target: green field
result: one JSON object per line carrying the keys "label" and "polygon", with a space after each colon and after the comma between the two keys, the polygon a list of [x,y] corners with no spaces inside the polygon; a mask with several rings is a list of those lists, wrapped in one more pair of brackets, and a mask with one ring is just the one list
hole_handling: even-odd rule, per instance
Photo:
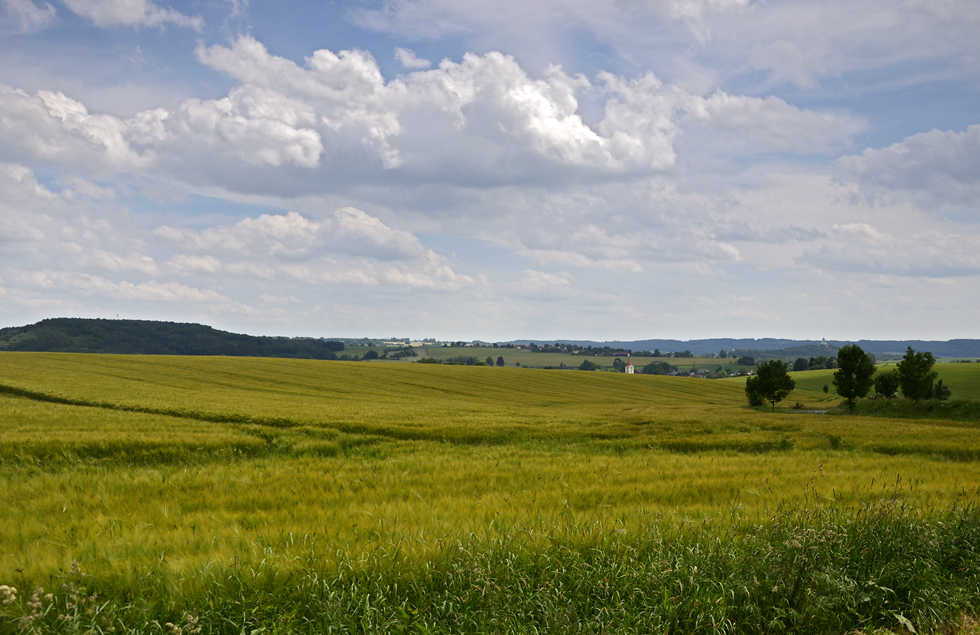
{"label": "green field", "polygon": [[[980,364],[946,363],[937,363],[933,368],[937,373],[938,379],[951,386],[953,399],[980,400]],[[825,384],[829,387],[829,391],[833,394],[834,386],[832,381],[834,370],[815,370],[789,373],[795,382],[798,390],[809,392],[821,392]],[[880,370],[895,370],[895,363],[877,365]],[[744,379],[731,378],[724,381],[740,381],[744,383]],[[789,400],[793,399],[795,395],[790,395]],[[875,393],[872,388],[871,394]]]}
{"label": "green field", "polygon": [[[16,600],[0,607],[0,632],[167,631],[167,621],[192,633],[197,618],[205,632],[500,632],[820,632],[903,625],[906,618],[925,631],[980,608],[980,520],[977,509],[980,426],[976,422],[884,419],[749,409],[739,381],[487,367],[268,359],[3,353],[0,360],[0,582],[20,589]],[[833,409],[841,400],[822,391],[833,371],[796,372],[797,388],[781,406],[799,402],[809,410]],[[951,364],[938,367],[958,398],[980,394],[980,365]],[[851,554],[858,572],[826,574],[839,552]],[[848,609],[828,604],[832,585],[853,603]],[[50,590],[53,598],[27,605],[36,586]],[[953,579],[933,568],[933,560],[951,563]],[[84,606],[77,591],[83,586],[99,598]]]}

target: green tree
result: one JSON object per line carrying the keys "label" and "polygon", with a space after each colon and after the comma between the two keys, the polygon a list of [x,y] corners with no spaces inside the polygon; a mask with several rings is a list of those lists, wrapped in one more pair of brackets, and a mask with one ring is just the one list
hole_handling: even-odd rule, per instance
{"label": "green tree", "polygon": [[493,356],[488,356],[485,361],[487,366],[492,366],[494,365],[494,361],[492,357]]}
{"label": "green tree", "polygon": [[372,349],[367,351],[363,356],[363,360],[372,360],[377,359],[380,357],[378,352]]}
{"label": "green tree", "polygon": [[617,372],[625,373],[626,363],[620,358],[615,358],[613,362],[613,369]]}
{"label": "green tree", "polygon": [[505,366],[505,362],[502,356],[498,356],[498,357],[496,361],[496,366],[501,367]]}
{"label": "green tree", "polygon": [[820,356],[812,357],[808,360],[808,370],[818,370],[830,368],[828,364],[828,357],[821,355]]}
{"label": "green tree", "polygon": [[922,399],[928,399],[933,393],[933,383],[937,376],[936,372],[932,370],[935,360],[931,352],[917,353],[909,346],[901,362],[897,363],[897,370],[900,387],[904,396],[913,400],[917,403]]}
{"label": "green tree", "polygon": [[749,405],[753,407],[760,407],[765,405],[765,401],[762,395],[754,390],[750,391],[748,381],[753,379],[756,377],[749,377],[746,384],[746,395],[749,401]]}
{"label": "green tree", "polygon": [[800,357],[796,359],[793,366],[793,371],[796,372],[805,371],[809,369],[809,361],[805,358]]}
{"label": "green tree", "polygon": [[899,389],[899,381],[897,371],[893,370],[878,372],[873,379],[874,388],[877,395],[889,399],[895,397]]}
{"label": "green tree", "polygon": [[940,401],[945,401],[949,399],[951,395],[951,389],[940,379],[935,385],[933,393],[933,398]]}
{"label": "green tree", "polygon": [[836,393],[845,398],[849,410],[853,412],[855,405],[855,399],[865,397],[870,390],[873,384],[872,378],[876,370],[873,358],[865,352],[856,343],[840,347],[837,357],[839,369],[835,371],[832,381],[836,388]]}
{"label": "green tree", "polygon": [[585,359],[578,367],[579,370],[592,371],[597,370],[600,366],[588,359]]}
{"label": "green tree", "polygon": [[774,413],[775,404],[787,396],[795,387],[795,381],[788,375],[786,363],[779,360],[772,360],[758,366],[757,374],[746,379],[745,391],[750,405],[760,405],[771,402]]}
{"label": "green tree", "polygon": [[655,361],[645,365],[642,369],[642,374],[653,375],[665,375],[671,373],[672,367],[667,362],[659,361],[660,362]]}

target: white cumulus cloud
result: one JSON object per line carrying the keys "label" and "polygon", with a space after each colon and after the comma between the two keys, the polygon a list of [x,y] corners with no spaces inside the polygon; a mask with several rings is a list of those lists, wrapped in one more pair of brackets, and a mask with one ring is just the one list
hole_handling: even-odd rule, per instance
{"label": "white cumulus cloud", "polygon": [[431,63],[429,60],[418,58],[414,52],[409,49],[399,47],[395,49],[395,58],[404,68],[412,70],[427,69],[431,67]]}
{"label": "white cumulus cloud", "polygon": [[312,109],[300,102],[271,91],[250,87],[241,87],[232,91],[227,97],[216,100],[187,99],[173,114],[161,110],[140,112],[131,122],[133,139],[143,147],[156,153],[162,163],[182,162],[197,156],[205,162],[228,161],[250,165],[280,166],[286,163],[308,168],[317,165],[323,146],[320,136],[315,129]]}
{"label": "white cumulus cloud", "polygon": [[137,168],[145,164],[144,159],[132,150],[126,138],[127,125],[119,119],[108,115],[90,114],[84,104],[59,92],[42,91],[32,96],[22,90],[0,85],[0,160],[28,161],[39,160],[85,172],[96,171],[115,171],[123,167]]}

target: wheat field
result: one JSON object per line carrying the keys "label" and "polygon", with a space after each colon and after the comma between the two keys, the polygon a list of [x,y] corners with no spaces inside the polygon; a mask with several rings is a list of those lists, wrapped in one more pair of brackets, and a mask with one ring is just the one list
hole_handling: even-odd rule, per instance
{"label": "wheat field", "polygon": [[[973,505],[977,498],[980,427],[976,423],[933,420],[896,420],[778,411],[774,414],[748,408],[739,382],[508,368],[224,358],[7,354],[0,358],[0,584],[51,587],[79,562],[108,594],[153,587],[163,599],[156,610],[189,614],[229,572],[250,571],[276,589],[289,576],[335,575],[346,567],[362,572],[427,570],[469,544],[476,550],[505,544],[509,553],[547,553],[557,545],[615,544],[640,546],[656,533],[694,540],[769,527],[779,519],[897,503],[918,517],[931,518]],[[840,400],[818,388],[817,377],[786,399],[814,410],[832,409]],[[401,619],[394,605],[385,620]]]}

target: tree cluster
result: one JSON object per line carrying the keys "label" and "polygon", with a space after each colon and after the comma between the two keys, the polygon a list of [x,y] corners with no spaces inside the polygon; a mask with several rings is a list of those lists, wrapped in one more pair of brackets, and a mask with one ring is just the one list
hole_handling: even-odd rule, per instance
{"label": "tree cluster", "polygon": [[796,372],[810,370],[833,369],[838,368],[839,362],[839,353],[837,357],[820,355],[816,356],[812,356],[808,358],[800,357],[795,360],[792,371]]}
{"label": "tree cluster", "polygon": [[410,346],[406,346],[386,352],[383,356],[385,356],[389,359],[403,359],[409,357],[417,357],[418,353]]}
{"label": "tree cluster", "polygon": [[[855,343],[841,347],[833,361],[837,369],[834,373],[832,381],[837,393],[844,398],[847,408],[853,412],[856,400],[866,397],[873,387],[879,396],[889,398],[896,396],[900,390],[905,398],[915,400],[917,404],[921,399],[948,399],[952,391],[941,380],[936,382],[937,372],[933,370],[935,360],[931,352],[918,353],[910,347],[894,370],[876,372],[875,359]],[[796,384],[788,375],[785,362],[774,360],[760,364],[757,375],[747,380],[745,390],[750,405],[759,406],[769,403],[775,408],[775,404],[789,394]],[[794,371],[800,368],[807,360],[800,358],[794,365]]]}
{"label": "tree cluster", "polygon": [[931,352],[917,352],[909,346],[902,359],[893,370],[883,370],[875,375],[873,382],[876,395],[883,398],[895,398],[900,392],[904,397],[918,402],[923,399],[949,400],[952,390],[941,380],[936,381],[937,372],[933,370],[935,360]]}
{"label": "tree cluster", "polygon": [[674,371],[674,368],[666,362],[660,361],[654,361],[642,367],[642,373],[646,375],[667,375]]}

